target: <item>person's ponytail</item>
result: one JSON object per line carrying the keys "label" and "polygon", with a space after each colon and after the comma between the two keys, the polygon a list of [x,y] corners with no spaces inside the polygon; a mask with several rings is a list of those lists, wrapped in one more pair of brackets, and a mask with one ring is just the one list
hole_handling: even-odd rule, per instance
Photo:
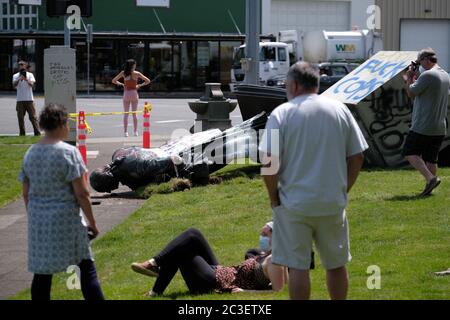
{"label": "person's ponytail", "polygon": [[125,77],[127,77],[131,75],[132,69],[133,66],[136,65],[136,61],[134,59],[130,59],[126,61],[124,68],[124,73]]}

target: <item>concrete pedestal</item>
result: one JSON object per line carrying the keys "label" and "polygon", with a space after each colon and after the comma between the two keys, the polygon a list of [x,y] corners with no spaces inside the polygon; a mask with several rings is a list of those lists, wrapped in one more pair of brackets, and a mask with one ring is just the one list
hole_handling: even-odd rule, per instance
{"label": "concrete pedestal", "polygon": [[[63,105],[66,109],[68,113],[76,113],[76,55],[76,50],[65,46],[53,46],[44,50],[44,79],[45,101],[45,105],[52,103]],[[76,144],[76,135],[77,129],[76,122],[72,121],[69,121],[70,131],[68,142],[72,144]]]}
{"label": "concrete pedestal", "polygon": [[225,99],[222,91],[221,90],[221,83],[206,83],[205,94],[200,99],[193,102],[189,102],[190,109],[197,114],[194,126],[191,130],[193,132],[197,132],[217,128],[221,130],[225,130],[231,127],[231,120],[229,114],[237,107],[237,102],[230,99]]}

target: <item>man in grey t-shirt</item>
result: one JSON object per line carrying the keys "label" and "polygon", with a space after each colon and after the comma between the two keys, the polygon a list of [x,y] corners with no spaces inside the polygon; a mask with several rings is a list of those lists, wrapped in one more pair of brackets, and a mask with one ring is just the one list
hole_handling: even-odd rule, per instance
{"label": "man in grey t-shirt", "polygon": [[348,279],[346,265],[351,259],[347,216],[345,210],[348,200],[348,193],[356,181],[364,159],[363,153],[368,147],[361,131],[348,108],[339,101],[318,95],[319,75],[308,63],[300,62],[292,66],[287,77],[287,94],[290,101],[277,107],[270,115],[259,149],[263,154],[263,168],[261,172],[268,191],[274,219],[272,239],[272,263],[289,267],[289,290],[291,299],[308,299],[310,295],[310,282],[309,273],[313,241],[319,253],[322,265],[327,271],[327,283],[331,299],[345,299],[347,295]]}
{"label": "man in grey t-shirt", "polygon": [[412,119],[412,124],[404,145],[403,154],[410,164],[422,174],[426,180],[426,184],[424,189],[420,196],[425,196],[430,194],[440,183],[440,179],[436,176],[437,170],[438,154],[442,143],[447,131],[446,117],[448,105],[448,100],[450,81],[448,74],[438,66],[436,54],[431,48],[427,48],[420,51],[416,63],[419,67],[420,76],[416,79],[416,72],[412,66],[406,73],[406,88],[408,96],[414,100]]}

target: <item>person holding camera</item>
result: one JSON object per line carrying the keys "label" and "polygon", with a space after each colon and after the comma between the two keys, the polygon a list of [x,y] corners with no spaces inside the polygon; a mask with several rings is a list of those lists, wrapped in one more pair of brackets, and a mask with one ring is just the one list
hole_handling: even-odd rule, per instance
{"label": "person holding camera", "polygon": [[27,71],[28,65],[27,61],[19,61],[18,64],[19,68],[19,72],[13,75],[13,79],[12,80],[13,86],[17,91],[17,101],[16,108],[19,126],[20,135],[23,136],[26,134],[25,130],[24,117],[27,112],[29,116],[29,119],[32,124],[35,136],[40,136],[41,134],[39,128],[38,121],[36,115],[33,93],[33,87],[36,81],[33,73]]}
{"label": "person holding camera", "polygon": [[425,196],[430,195],[435,188],[439,185],[441,181],[437,175],[437,168],[438,156],[441,145],[447,132],[447,124],[446,119],[448,104],[448,96],[450,81],[448,74],[437,64],[437,57],[435,51],[429,47],[420,51],[416,61],[412,62],[405,75],[406,91],[408,96],[414,100],[412,115],[412,123],[404,145],[403,155],[410,164],[421,173],[425,179],[426,183],[425,187],[420,196]]}

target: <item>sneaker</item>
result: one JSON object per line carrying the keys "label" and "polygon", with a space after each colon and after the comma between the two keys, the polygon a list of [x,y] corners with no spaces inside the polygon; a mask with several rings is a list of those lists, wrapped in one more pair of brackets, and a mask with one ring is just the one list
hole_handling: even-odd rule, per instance
{"label": "sneaker", "polygon": [[423,197],[424,196],[430,195],[433,190],[441,183],[441,180],[437,176],[430,180],[430,182],[426,184],[425,188],[421,194],[419,195]]}
{"label": "sneaker", "polygon": [[124,135],[126,137],[130,136],[129,135],[128,132],[125,132]]}
{"label": "sneaker", "polygon": [[151,265],[149,261],[145,261],[147,262],[139,263],[132,263],[131,266],[132,270],[138,273],[152,277],[158,277],[159,273],[159,267]]}
{"label": "sneaker", "polygon": [[139,134],[136,130],[134,133],[134,136],[139,136]]}
{"label": "sneaker", "polygon": [[144,297],[149,297],[149,298],[158,296],[159,295],[155,292],[151,290],[145,294],[144,293]]}
{"label": "sneaker", "polygon": [[437,276],[450,276],[450,268],[447,270],[439,272],[438,272],[433,273]]}

